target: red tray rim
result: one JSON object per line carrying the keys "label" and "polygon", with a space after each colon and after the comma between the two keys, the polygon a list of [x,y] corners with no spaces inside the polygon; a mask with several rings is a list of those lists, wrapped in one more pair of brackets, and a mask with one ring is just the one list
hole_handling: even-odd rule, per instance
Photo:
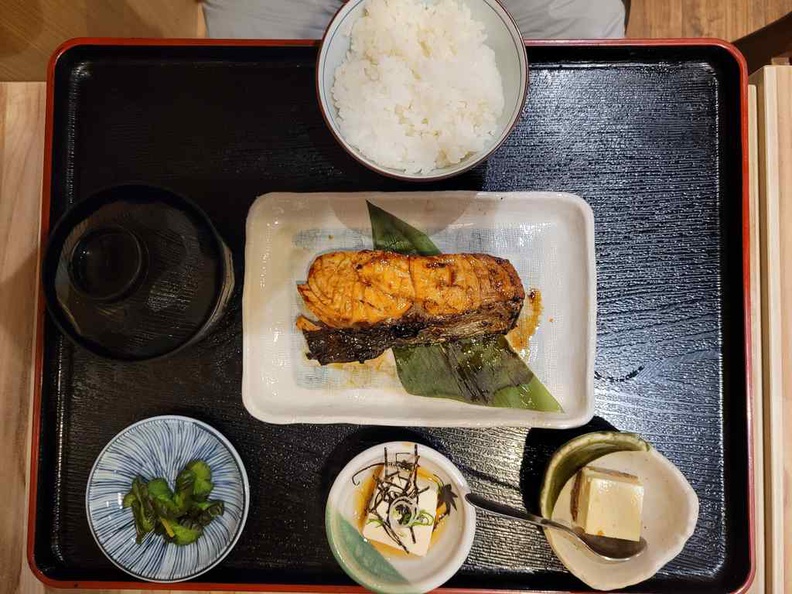
{"label": "red tray rim", "polygon": [[[748,74],[746,59],[734,45],[724,40],[712,38],[660,38],[655,39],[577,40],[524,40],[526,47],[557,46],[658,46],[662,47],[701,46],[719,47],[727,51],[736,61],[740,70],[741,147],[742,177],[743,295],[745,343],[748,459],[748,470],[749,571],[745,581],[733,594],[743,594],[750,588],[756,573],[754,482],[752,356],[750,262],[752,242],[750,216],[748,145]],[[33,454],[39,449],[43,368],[45,304],[43,290],[39,282],[37,298],[34,355],[34,378],[28,502],[27,544],[26,551],[28,564],[35,577],[47,586],[57,588],[136,590],[247,591],[336,593],[341,592],[366,593],[363,587],[305,584],[245,584],[192,581],[164,584],[139,581],[75,581],[49,578],[38,566],[35,557],[35,535],[38,483],[38,457]],[[45,116],[45,134],[40,223],[39,258],[43,256],[49,229],[51,189],[54,100],[54,73],[58,60],[68,51],[76,47],[96,45],[113,46],[159,46],[318,47],[322,41],[305,39],[238,39],[174,38],[168,39],[146,38],[81,37],[68,40],[55,49],[48,62]],[[438,590],[448,594],[506,594],[509,590],[442,588]],[[559,591],[533,591],[552,594]]]}

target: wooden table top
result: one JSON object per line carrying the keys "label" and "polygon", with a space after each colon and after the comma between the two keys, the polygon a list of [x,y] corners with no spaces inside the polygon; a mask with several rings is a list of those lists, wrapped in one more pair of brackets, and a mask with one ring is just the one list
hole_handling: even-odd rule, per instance
{"label": "wooden table top", "polygon": [[28,461],[33,342],[41,185],[43,162],[45,83],[1,83],[0,88],[0,419],[0,450],[5,453],[0,459],[0,484],[4,485],[6,502],[0,515],[0,590],[7,588],[21,592],[40,592],[44,587],[32,576],[25,559],[26,517],[26,489],[28,473]]}
{"label": "wooden table top", "polygon": [[[33,346],[41,187],[42,183],[45,95],[45,83],[0,83],[0,419],[0,449],[4,454],[0,459],[0,485],[4,486],[5,496],[0,512],[0,592],[39,593],[49,590],[34,577],[27,564],[25,549],[27,516],[26,510],[33,360]],[[784,510],[792,514],[792,498],[787,488]],[[792,550],[785,550],[786,567],[792,567]]]}

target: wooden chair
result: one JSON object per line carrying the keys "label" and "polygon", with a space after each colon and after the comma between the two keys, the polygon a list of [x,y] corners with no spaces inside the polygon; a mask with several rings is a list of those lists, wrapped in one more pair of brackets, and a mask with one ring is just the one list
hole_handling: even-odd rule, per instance
{"label": "wooden chair", "polygon": [[734,42],[747,60],[749,72],[753,72],[766,65],[771,64],[776,59],[782,59],[784,63],[789,63],[789,58],[792,54],[792,11],[790,13],[757,31],[739,39]]}

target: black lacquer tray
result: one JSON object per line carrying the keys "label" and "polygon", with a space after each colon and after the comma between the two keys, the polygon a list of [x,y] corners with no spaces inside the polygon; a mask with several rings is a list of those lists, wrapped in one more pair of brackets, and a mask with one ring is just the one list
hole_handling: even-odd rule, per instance
{"label": "black lacquer tray", "polygon": [[[726,592],[740,589],[752,573],[747,335],[747,228],[745,148],[745,72],[742,59],[728,44],[711,41],[584,43],[527,42],[530,71],[529,98],[516,131],[488,162],[457,178],[430,185],[411,185],[374,175],[346,155],[325,127],[314,95],[314,42],[102,40],[72,41],[55,53],[50,70],[42,241],[68,206],[110,185],[138,182],[169,188],[194,200],[206,211],[233,252],[236,279],[243,279],[244,217],[256,197],[267,192],[458,189],[570,191],[587,199],[595,214],[598,285],[596,416],[590,427],[612,426],[642,434],[681,469],[701,498],[698,528],[681,555],[635,592]],[[577,433],[516,429],[409,429],[350,426],[266,425],[249,416],[241,403],[241,289],[237,288],[218,328],[204,341],[162,361],[120,364],[99,358],[69,343],[40,309],[28,557],[38,576],[48,584],[71,587],[150,587],[115,569],[93,542],[85,516],[85,486],[92,464],[103,446],[125,426],[152,415],[181,414],[203,420],[227,435],[245,461],[251,481],[251,512],[244,532],[235,549],[220,566],[181,588],[347,590],[353,585],[333,559],[324,534],[324,498],[335,475],[354,454],[375,443],[407,437],[430,445],[449,456],[482,494],[535,508],[543,465],[556,445]],[[540,533],[514,523],[480,514],[475,544],[467,561],[447,587],[460,589],[586,590],[557,561]]]}

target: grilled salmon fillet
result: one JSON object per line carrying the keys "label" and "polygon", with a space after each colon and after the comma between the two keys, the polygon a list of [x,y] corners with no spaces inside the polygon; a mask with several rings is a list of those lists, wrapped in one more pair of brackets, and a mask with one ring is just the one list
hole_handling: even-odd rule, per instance
{"label": "grilled salmon fillet", "polygon": [[332,252],[317,257],[310,267],[307,280],[297,288],[308,310],[316,317],[316,322],[301,316],[296,323],[308,341],[309,355],[322,363],[360,361],[374,358],[390,347],[433,343],[478,336],[507,333],[516,323],[526,295],[519,277],[509,261],[484,254],[446,254],[435,256],[405,255],[391,252],[366,250]]}

